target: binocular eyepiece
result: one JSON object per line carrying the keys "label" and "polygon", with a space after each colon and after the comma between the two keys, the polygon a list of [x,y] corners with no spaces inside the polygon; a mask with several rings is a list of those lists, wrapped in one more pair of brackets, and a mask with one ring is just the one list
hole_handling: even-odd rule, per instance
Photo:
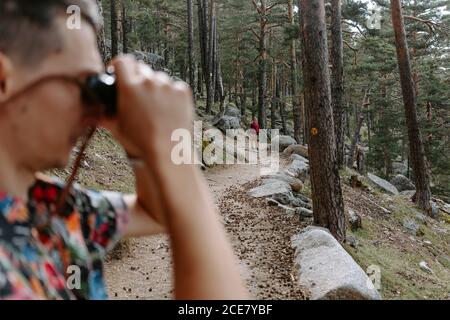
{"label": "binocular eyepiece", "polygon": [[111,117],[117,115],[117,93],[116,78],[113,69],[105,73],[89,77],[86,82],[86,86],[90,93],[99,102],[104,106],[105,110],[105,115]]}

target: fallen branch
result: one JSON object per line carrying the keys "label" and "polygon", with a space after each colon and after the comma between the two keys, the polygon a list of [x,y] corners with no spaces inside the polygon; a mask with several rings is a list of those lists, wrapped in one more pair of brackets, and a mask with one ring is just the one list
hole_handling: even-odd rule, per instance
{"label": "fallen branch", "polygon": [[375,206],[380,209],[385,213],[388,214],[390,214],[393,213],[389,210],[379,205],[372,200],[367,197],[365,197],[365,196],[361,194],[361,198],[362,197],[366,200],[368,201]]}

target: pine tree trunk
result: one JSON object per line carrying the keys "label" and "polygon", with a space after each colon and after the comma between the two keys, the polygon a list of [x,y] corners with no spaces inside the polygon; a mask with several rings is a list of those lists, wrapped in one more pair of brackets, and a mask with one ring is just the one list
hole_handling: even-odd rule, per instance
{"label": "pine tree trunk", "polygon": [[194,29],[193,4],[193,0],[187,0],[187,12],[188,16],[187,20],[188,28],[188,57],[189,63],[188,61],[189,67],[189,83],[194,93],[196,92],[195,74],[194,47]]}
{"label": "pine tree trunk", "polygon": [[215,61],[214,63],[216,72],[215,81],[216,92],[218,99],[219,104],[220,102],[220,107],[222,108],[224,104],[225,98],[225,91],[223,81],[222,73],[222,69],[220,61],[220,57],[219,42],[217,31],[216,30],[215,39]]}
{"label": "pine tree trunk", "polygon": [[276,84],[276,93],[275,95],[278,102],[280,117],[281,117],[283,134],[288,135],[286,122],[285,105],[285,101],[283,95],[282,97],[282,92],[284,92],[281,88],[281,82],[280,78],[278,78]]}
{"label": "pine tree trunk", "polygon": [[[252,108],[255,109],[258,107],[257,91],[255,87],[253,87],[252,92],[252,98],[251,96],[252,102]],[[258,81],[256,79],[256,85]],[[258,88],[258,85],[257,86]]]}
{"label": "pine tree trunk", "polygon": [[416,93],[414,89],[414,82],[412,78],[411,66],[403,19],[400,0],[391,0],[391,7],[393,24],[396,43],[398,63],[405,110],[405,114],[408,131],[410,155],[410,159],[415,178],[416,188],[416,192],[414,199],[417,205],[424,210],[429,212],[431,196],[429,178],[424,149],[421,139],[417,113],[417,104]]}
{"label": "pine tree trunk", "polygon": [[197,63],[197,94],[199,97],[203,97],[203,79],[201,63]]}
{"label": "pine tree trunk", "polygon": [[[296,45],[295,40],[296,39],[292,39],[290,43],[290,48],[291,70],[291,89],[293,109],[294,135],[295,140],[300,144],[301,143],[302,127],[301,107],[299,102],[298,93],[297,70]],[[288,0],[288,12],[290,24],[293,26],[295,23],[294,19],[294,15],[293,0]]]}
{"label": "pine tree trunk", "polygon": [[[302,124],[303,134],[303,144],[307,145],[309,143],[310,137],[309,122],[308,115],[306,111],[305,100],[305,93],[303,87],[303,91],[300,96],[300,104]],[[305,50],[304,39],[300,35],[300,42],[302,57],[301,55],[301,60],[302,70],[306,69],[305,68]],[[302,19],[302,15],[299,9],[299,27],[300,33],[302,36],[304,26]],[[305,81],[304,71],[302,75],[303,79],[303,85]],[[300,0],[298,0],[298,5],[300,9]]]}
{"label": "pine tree trunk", "polygon": [[341,10],[341,0],[331,0],[331,9],[332,11],[331,18],[332,56],[331,63],[332,61],[332,102],[334,118],[336,142],[337,162],[339,167],[342,167],[344,160],[344,144],[343,121],[343,43],[341,21],[342,17]]}
{"label": "pine tree trunk", "polygon": [[244,116],[246,115],[247,101],[247,93],[246,88],[243,87],[242,90],[242,94],[240,96],[241,111],[241,115]]}
{"label": "pine tree trunk", "polygon": [[364,119],[364,116],[362,112],[363,108],[368,107],[366,106],[370,105],[369,98],[369,94],[370,90],[366,90],[363,101],[362,106],[359,110],[357,108],[355,114],[356,114],[356,118],[355,129],[350,148],[349,157],[347,165],[351,168],[352,168],[357,156],[356,151],[357,145],[359,144],[360,140],[360,134]]}
{"label": "pine tree trunk", "polygon": [[119,38],[118,17],[118,11],[117,0],[110,0],[111,6],[110,4],[111,14],[111,59],[115,57],[119,54],[119,50],[118,46],[119,42]]}
{"label": "pine tree trunk", "polygon": [[266,104],[265,100],[267,95],[267,29],[266,4],[266,0],[260,0],[260,7],[261,11],[260,16],[260,24],[259,47],[260,58],[259,65],[259,72],[258,95],[258,112],[259,124],[262,129],[264,129],[267,127]]}
{"label": "pine tree trunk", "polygon": [[271,129],[276,129],[276,119],[277,103],[275,85],[276,87],[277,71],[277,67],[275,63],[275,61],[274,60],[272,66],[271,87],[271,97],[272,95],[271,104],[271,116],[270,114],[271,120]]}
{"label": "pine tree trunk", "polygon": [[309,153],[311,169],[311,178],[314,219],[315,224],[329,229],[338,241],[344,242],[346,238],[346,231],[343,200],[339,174],[336,158],[336,149],[334,133],[333,113],[331,103],[331,95],[327,41],[327,33],[325,21],[325,9],[323,0],[300,0],[300,9],[303,27],[302,32],[304,48],[304,66],[305,104],[309,122],[308,126],[311,132],[309,143]]}
{"label": "pine tree trunk", "polygon": [[122,44],[123,50],[122,50],[124,54],[128,53],[128,41],[129,25],[128,16],[127,18],[126,0],[121,0],[122,14]]}
{"label": "pine tree trunk", "polygon": [[[203,81],[205,85],[207,93],[206,94],[208,98],[209,92],[210,88],[209,85],[210,81],[209,58],[209,43],[208,39],[209,35],[208,18],[207,11],[208,13],[208,0],[198,0],[198,12],[199,32],[200,36],[199,36],[201,56],[201,63],[202,69]],[[211,112],[211,105],[207,104],[206,108],[206,112],[209,113]]]}
{"label": "pine tree trunk", "polygon": [[215,68],[214,64],[215,60],[215,47],[216,25],[216,0],[211,0],[209,16],[209,34],[208,41],[209,39],[208,61],[208,65],[209,74],[207,86],[207,113],[211,113],[214,100],[215,92],[215,83],[214,72]]}
{"label": "pine tree trunk", "polygon": [[102,57],[103,62],[106,64],[108,59],[107,54],[107,48],[105,43],[105,39],[104,18],[104,14],[102,0],[96,0],[99,12],[99,14],[102,20],[97,32],[97,41],[100,53]]}

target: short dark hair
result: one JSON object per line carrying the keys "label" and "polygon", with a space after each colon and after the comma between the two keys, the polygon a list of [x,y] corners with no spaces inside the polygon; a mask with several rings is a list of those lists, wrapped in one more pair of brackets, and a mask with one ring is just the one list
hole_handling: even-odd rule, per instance
{"label": "short dark hair", "polygon": [[58,29],[53,26],[58,15],[65,14],[69,6],[76,5],[80,8],[83,19],[96,29],[100,23],[100,19],[97,6],[95,0],[0,0],[0,52],[9,56],[14,60],[26,65],[33,65],[38,63],[51,53],[61,51],[63,43]]}

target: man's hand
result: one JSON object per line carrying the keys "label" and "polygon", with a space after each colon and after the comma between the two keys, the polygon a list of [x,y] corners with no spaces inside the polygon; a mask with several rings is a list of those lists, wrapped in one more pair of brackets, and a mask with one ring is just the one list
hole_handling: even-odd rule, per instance
{"label": "man's hand", "polygon": [[171,144],[171,135],[174,130],[180,128],[190,128],[193,117],[193,97],[189,87],[186,83],[172,81],[167,74],[160,72],[155,72],[146,65],[137,61],[132,56],[124,56],[112,61],[116,73],[118,89],[118,116],[114,119],[103,119],[101,125],[112,132],[113,136],[119,141],[128,153],[134,157],[151,159],[151,163],[138,167],[134,167],[137,183],[137,203],[132,207],[146,210],[153,220],[166,228],[166,218],[161,204],[160,187],[155,184],[155,175],[159,174],[159,163],[170,164]]}
{"label": "man's hand", "polygon": [[171,135],[174,130],[182,128],[191,128],[194,114],[192,93],[190,88],[186,83],[172,81],[166,73],[153,71],[150,67],[130,56],[124,56],[114,60],[111,65],[115,67],[118,89],[118,119],[105,119],[102,125],[111,130],[118,140],[123,143],[129,153],[142,158],[148,155],[169,161],[171,148]]}

